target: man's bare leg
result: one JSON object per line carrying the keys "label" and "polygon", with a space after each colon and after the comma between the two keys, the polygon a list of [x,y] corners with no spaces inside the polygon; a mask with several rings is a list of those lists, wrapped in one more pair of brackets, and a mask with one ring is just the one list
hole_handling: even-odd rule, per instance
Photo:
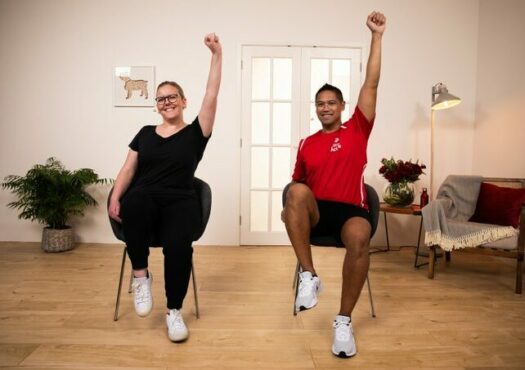
{"label": "man's bare leg", "polygon": [[343,277],[342,291],[341,298],[340,315],[350,316],[355,306],[367,276],[369,267],[369,242],[371,230],[370,224],[366,219],[359,217],[354,217],[345,222],[341,233],[341,237],[346,249],[346,253],[343,265],[343,269],[342,273]]}
{"label": "man's bare leg", "polygon": [[341,232],[341,237],[346,249],[346,253],[343,265],[343,283],[342,288],[340,312],[335,318],[333,325],[333,338],[332,353],[337,356],[345,358],[354,356],[357,351],[351,321],[351,314],[359,297],[360,293],[368,272],[369,262],[369,257],[368,250],[371,227],[369,223],[366,219],[359,217],[354,217],[346,221]]}
{"label": "man's bare leg", "polygon": [[282,216],[285,223],[289,238],[303,271],[309,271],[314,275],[316,274],[313,262],[310,243],[310,231],[312,226],[317,224],[319,220],[319,212],[316,201],[312,192],[308,186],[300,183],[294,183],[288,189],[286,201]]}

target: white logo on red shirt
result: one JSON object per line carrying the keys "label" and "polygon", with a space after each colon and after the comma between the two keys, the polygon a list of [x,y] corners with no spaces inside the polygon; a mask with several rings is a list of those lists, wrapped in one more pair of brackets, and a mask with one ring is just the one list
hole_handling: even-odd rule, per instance
{"label": "white logo on red shirt", "polygon": [[342,145],[341,145],[339,137],[338,137],[336,138],[335,138],[330,150],[331,152],[335,152],[341,149]]}

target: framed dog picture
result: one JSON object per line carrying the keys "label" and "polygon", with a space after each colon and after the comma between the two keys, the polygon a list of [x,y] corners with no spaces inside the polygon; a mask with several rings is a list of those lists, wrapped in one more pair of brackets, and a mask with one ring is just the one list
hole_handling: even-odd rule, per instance
{"label": "framed dog picture", "polygon": [[153,107],[155,102],[155,75],[153,66],[118,66],[114,68],[114,106],[119,107]]}

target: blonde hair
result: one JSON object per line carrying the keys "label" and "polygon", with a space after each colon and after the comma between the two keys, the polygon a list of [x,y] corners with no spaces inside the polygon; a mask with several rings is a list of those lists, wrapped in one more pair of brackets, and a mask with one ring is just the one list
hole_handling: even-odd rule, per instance
{"label": "blonde hair", "polygon": [[186,99],[182,88],[178,83],[171,81],[165,81],[161,83],[160,83],[157,88],[157,92],[161,87],[168,85],[172,86],[178,89],[180,97],[183,99]]}

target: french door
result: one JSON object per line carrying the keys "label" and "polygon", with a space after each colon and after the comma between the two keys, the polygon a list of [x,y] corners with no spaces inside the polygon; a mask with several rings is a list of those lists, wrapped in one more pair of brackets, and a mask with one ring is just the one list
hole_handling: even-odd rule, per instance
{"label": "french door", "polygon": [[321,125],[316,116],[314,100],[316,91],[326,82],[341,88],[347,105],[342,117],[345,121],[353,111],[361,82],[361,48],[285,47],[244,46],[242,50],[242,125],[241,148],[241,245],[284,245],[289,243],[284,225],[281,220],[282,200],[282,190],[291,179],[298,144],[301,137],[305,137],[319,130]]}

